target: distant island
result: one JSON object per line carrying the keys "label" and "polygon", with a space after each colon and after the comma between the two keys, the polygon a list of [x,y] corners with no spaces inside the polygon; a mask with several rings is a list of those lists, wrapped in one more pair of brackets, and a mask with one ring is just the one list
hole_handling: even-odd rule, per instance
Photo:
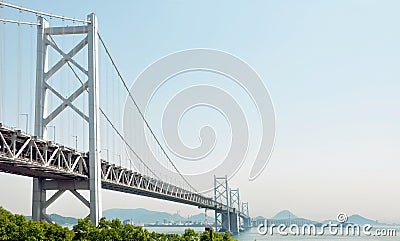
{"label": "distant island", "polygon": [[[144,226],[181,226],[202,227],[206,226],[205,221],[205,214],[201,213],[187,217],[188,218],[183,217],[177,213],[171,214],[172,213],[153,211],[142,208],[138,208],[136,209],[111,209],[103,211],[103,216],[109,220],[117,218],[125,222],[128,222],[132,224]],[[208,219],[213,221],[215,219],[209,217]]]}
{"label": "distant island", "polygon": [[[183,226],[190,227],[202,227],[206,226],[205,219],[205,214],[201,213],[187,217],[183,217],[177,213],[173,213],[154,211],[141,208],[134,209],[110,209],[103,211],[103,216],[108,220],[116,219],[117,218],[123,222],[139,226],[158,226],[179,227]],[[336,224],[337,220],[330,220],[316,221],[296,216],[288,210],[284,210],[279,212],[271,218],[267,218],[269,222],[277,224],[282,223],[311,224],[323,224],[331,222]],[[360,225],[369,224],[377,226],[400,226],[399,224],[390,224],[378,222],[379,221],[366,218],[358,214],[355,214],[348,217],[348,223],[358,224]],[[73,217],[66,217],[56,214],[50,214],[51,219],[55,222],[63,226],[71,226],[78,223],[78,219]],[[256,216],[253,221],[253,226],[263,223],[266,218],[262,216]],[[211,211],[208,220],[208,225],[213,225],[214,221],[214,215]],[[29,219],[32,217],[28,216],[26,217]]]}
{"label": "distant island", "polygon": [[[284,210],[279,212],[271,218],[267,218],[270,224],[274,223],[275,224],[285,223],[286,224],[290,223],[299,225],[306,224],[325,224],[330,222],[335,223],[339,222],[336,220],[330,220],[316,221],[299,217],[298,217],[288,210]],[[395,223],[390,224],[378,222],[379,221],[366,218],[358,214],[355,214],[348,217],[347,223],[357,224],[360,225],[369,224],[377,226],[400,226],[399,224],[393,224]],[[255,226],[263,222],[266,218],[262,216],[258,216],[254,219],[253,226],[255,222],[256,224]]]}
{"label": "distant island", "polygon": [[[171,213],[154,211],[141,208],[137,208],[135,209],[111,209],[103,211],[103,215],[107,220],[118,219],[127,224],[131,224],[139,226],[172,226],[202,227],[206,226],[205,219],[205,214],[201,213],[187,217],[186,218],[176,213]],[[50,218],[55,222],[63,226],[70,226],[74,225],[78,223],[78,218],[70,217],[66,217],[56,214],[49,214]],[[208,219],[213,225],[214,218],[213,213]],[[27,216],[27,219],[31,219],[31,216]]]}

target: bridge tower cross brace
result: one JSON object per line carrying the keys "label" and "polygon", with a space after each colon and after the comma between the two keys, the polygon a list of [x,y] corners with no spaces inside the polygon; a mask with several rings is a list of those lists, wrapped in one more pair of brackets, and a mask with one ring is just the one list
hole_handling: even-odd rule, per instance
{"label": "bridge tower cross brace", "polygon": [[251,222],[249,214],[249,206],[248,202],[243,202],[242,205],[241,209],[242,213],[248,218],[244,218],[243,221],[243,226],[247,228],[251,226]]}
{"label": "bridge tower cross brace", "polygon": [[[240,195],[239,188],[235,189],[230,189],[230,207],[235,209],[235,211],[239,214],[241,211],[240,199]],[[240,218],[238,214],[237,217],[237,223],[240,227]]]}
{"label": "bridge tower cross brace", "polygon": [[220,210],[216,209],[215,212],[215,230],[219,232],[219,229],[226,230],[231,230],[230,224],[231,224],[230,220],[229,189],[228,184],[228,180],[227,176],[223,177],[218,177],[214,176],[214,201],[226,205],[227,209],[228,210]]}
{"label": "bridge tower cross brace", "polygon": [[239,214],[241,210],[240,203],[240,197],[239,188],[235,189],[230,189],[230,207],[236,209]]}
{"label": "bridge tower cross brace", "polygon": [[[101,218],[102,207],[101,188],[100,138],[99,113],[99,89],[98,66],[98,38],[97,17],[93,13],[87,16],[87,24],[79,26],[55,27],[51,27],[43,17],[38,16],[37,44],[36,83],[35,106],[35,122],[34,135],[42,138],[46,138],[46,128],[49,123],[62,113],[62,111],[68,107],[75,111],[79,116],[88,122],[89,126],[89,179],[81,181],[75,180],[52,180],[37,178],[33,178],[32,217],[35,220],[45,220],[51,223],[51,220],[46,213],[46,208],[67,190],[70,191],[90,209],[90,219],[96,226]],[[67,63],[74,66],[87,76],[87,81],[67,98],[52,87],[48,80]],[[57,45],[51,38],[52,35],[84,35],[84,38],[71,50],[67,53],[60,49]],[[86,91],[88,92],[89,111],[87,115],[77,108],[72,102]],[[49,90],[64,102],[56,108],[53,112],[47,115],[47,93]],[[87,70],[72,58],[82,49],[88,45]],[[48,70],[48,48],[51,47],[63,57]],[[76,190],[90,190],[90,201],[88,201],[81,195]],[[58,190],[55,194],[47,200],[46,193],[47,190]]]}
{"label": "bridge tower cross brace", "polygon": [[249,216],[249,213],[248,202],[243,202],[242,205],[242,212],[247,216]]}

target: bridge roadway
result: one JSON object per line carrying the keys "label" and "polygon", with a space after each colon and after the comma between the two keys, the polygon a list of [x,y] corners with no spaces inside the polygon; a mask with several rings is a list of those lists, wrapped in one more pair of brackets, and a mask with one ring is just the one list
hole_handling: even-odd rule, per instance
{"label": "bridge roadway", "polygon": [[[45,183],[47,190],[55,189],[60,189],[59,185],[64,182],[69,188],[76,189],[89,189],[88,179],[89,173],[88,155],[71,148],[60,145],[56,143],[32,136],[19,130],[5,126],[0,123],[0,171],[25,176],[47,179],[50,180]],[[172,184],[138,173],[102,160],[101,166],[102,188],[110,190],[150,197],[153,198],[171,201],[219,211],[227,210],[228,207],[232,213],[236,211],[222,203],[216,202],[211,198],[176,186]],[[243,212],[238,215],[243,218],[249,218]],[[58,180],[52,183],[51,180]]]}

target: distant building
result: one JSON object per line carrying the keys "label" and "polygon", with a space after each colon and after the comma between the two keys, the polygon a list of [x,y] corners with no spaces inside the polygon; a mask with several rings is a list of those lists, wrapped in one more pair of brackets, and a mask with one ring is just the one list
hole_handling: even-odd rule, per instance
{"label": "distant building", "polygon": [[124,220],[123,223],[125,226],[127,224],[134,225],[133,219],[126,219],[128,220]]}

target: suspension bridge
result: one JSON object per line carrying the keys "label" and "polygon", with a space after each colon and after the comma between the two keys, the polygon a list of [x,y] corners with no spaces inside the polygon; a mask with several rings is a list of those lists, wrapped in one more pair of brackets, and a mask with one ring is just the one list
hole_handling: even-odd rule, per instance
{"label": "suspension bridge", "polygon": [[[52,221],[45,210],[68,190],[90,209],[90,220],[97,225],[101,217],[102,207],[102,197],[101,190],[105,189],[190,205],[209,210],[215,210],[215,229],[221,231],[228,230],[235,234],[242,228],[250,227],[249,204],[241,201],[239,190],[229,188],[227,176],[214,177],[213,195],[209,196],[198,191],[182,174],[161,144],[150,124],[136,102],[99,32],[96,14],[89,14],[86,19],[71,18],[35,10],[0,1],[1,11],[8,9],[35,15],[36,21],[26,21],[0,17],[0,22],[20,28],[24,26],[36,26],[36,47],[34,51],[36,58],[34,96],[15,94],[18,98],[18,111],[22,111],[23,105],[19,101],[28,98],[27,103],[34,105],[34,134],[29,133],[28,122],[29,115],[18,113],[18,126],[20,116],[26,116],[26,126],[24,131],[17,127],[8,126],[4,120],[9,113],[2,103],[0,125],[0,171],[33,178],[32,209],[32,219]],[[158,151],[158,158],[177,173],[177,178],[167,178],[147,165],[146,158],[152,158],[142,154],[127,142],[117,123],[107,111],[118,108],[119,104],[112,102],[101,105],[102,93],[100,86],[102,77],[109,78],[111,67],[114,76],[110,78],[119,80],[119,88],[125,91],[125,97],[135,105],[138,116],[145,124],[148,133]],[[77,44],[72,45],[69,51],[65,51],[57,40],[73,35],[73,40],[79,37]],[[75,134],[75,147],[67,141],[56,140],[56,127],[65,135]],[[108,72],[104,75],[99,59],[100,45],[104,50],[103,54],[108,60]],[[18,61],[18,82],[21,86],[23,81],[20,73],[23,59],[20,48],[16,57]],[[119,164],[108,154],[111,147],[119,158]],[[57,60],[49,59],[50,50],[62,57]],[[64,25],[54,26],[48,20],[60,19]],[[1,59],[3,63],[12,56],[4,56],[6,52],[3,45]],[[3,67],[0,74],[3,84],[13,80],[6,80]],[[78,130],[83,133],[79,136],[83,144],[82,149],[78,148]],[[71,113],[81,119],[82,125],[72,120]],[[89,200],[81,194],[80,190],[89,190]],[[63,86],[63,82],[70,82],[76,78],[76,83]],[[122,165],[122,156],[126,156],[126,165]],[[49,138],[48,134],[52,127],[53,138]],[[56,192],[48,198],[48,191]],[[3,32],[0,36],[7,36],[3,26]],[[67,70],[71,71],[68,75],[61,73]],[[125,146],[126,151],[115,147]],[[106,86],[106,96],[108,90],[111,86]],[[99,134],[106,132],[105,138]],[[111,138],[114,146],[109,146]],[[73,24],[66,25],[67,20]]]}

